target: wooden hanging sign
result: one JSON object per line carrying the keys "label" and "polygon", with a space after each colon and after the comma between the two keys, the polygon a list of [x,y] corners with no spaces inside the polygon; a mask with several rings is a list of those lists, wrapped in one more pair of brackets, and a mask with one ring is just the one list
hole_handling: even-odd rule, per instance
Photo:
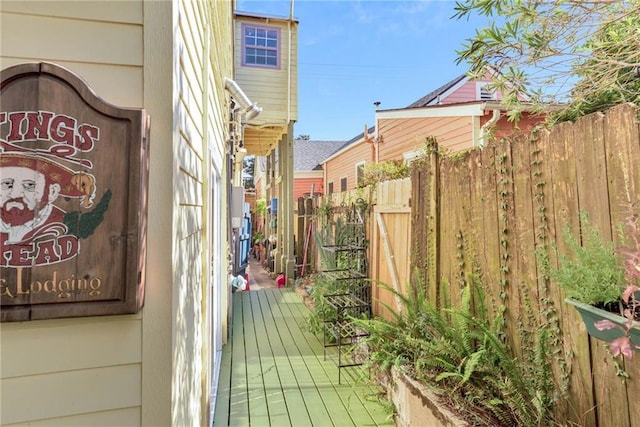
{"label": "wooden hanging sign", "polygon": [[0,88],[0,281],[0,318],[2,322],[69,317],[127,314],[138,312],[142,307],[144,296],[147,207],[148,149],[148,117],[143,110],[117,108],[98,97],[79,76],[64,68],[50,63],[28,63],[2,69]]}

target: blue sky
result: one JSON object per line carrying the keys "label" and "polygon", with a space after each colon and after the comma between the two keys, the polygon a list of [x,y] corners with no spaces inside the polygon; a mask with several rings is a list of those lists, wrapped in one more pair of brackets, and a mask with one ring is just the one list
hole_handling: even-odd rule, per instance
{"label": "blue sky", "polygon": [[[468,70],[465,64],[455,65],[456,51],[461,49],[463,42],[475,34],[475,29],[486,24],[484,18],[453,20],[455,2],[426,0],[411,1],[351,0],[294,0],[294,15],[299,21],[298,35],[299,97],[298,119],[294,128],[294,137],[305,133],[313,140],[349,140],[362,132],[365,124],[374,125],[374,101],[381,101],[380,109],[402,108]],[[289,17],[290,2],[279,0],[237,0],[237,10]]]}

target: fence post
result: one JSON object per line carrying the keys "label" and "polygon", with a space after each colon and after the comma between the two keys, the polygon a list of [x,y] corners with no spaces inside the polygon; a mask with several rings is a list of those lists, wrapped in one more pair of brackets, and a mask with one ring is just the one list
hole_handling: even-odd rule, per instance
{"label": "fence post", "polygon": [[426,165],[422,165],[412,170],[411,183],[411,224],[412,236],[411,243],[410,278],[414,288],[418,283],[428,287],[426,280],[427,274],[427,249],[426,218],[425,220],[427,194],[425,187],[426,183],[427,169]]}
{"label": "fence post", "polygon": [[306,244],[306,262],[309,267],[305,267],[306,271],[311,272],[316,272],[316,254],[314,242],[313,227],[313,219],[315,211],[314,206],[314,201],[318,200],[310,198],[305,201],[306,204],[305,209],[305,232],[307,241]]}
{"label": "fence post", "polygon": [[[297,220],[296,222],[297,226],[295,246],[295,259],[296,269],[302,269],[302,267],[304,256],[305,228],[306,218],[304,198],[299,197],[297,201]],[[301,270],[300,270],[297,271],[298,275]]]}
{"label": "fence post", "polygon": [[438,307],[440,306],[439,296],[440,294],[439,284],[440,270],[440,244],[439,240],[440,228],[440,156],[437,142],[434,137],[428,140],[429,159],[427,197],[428,208],[427,227],[426,233],[427,235],[427,290],[430,301]]}
{"label": "fence post", "polygon": [[412,230],[413,238],[411,244],[411,272],[412,282],[426,286],[427,295],[431,302],[439,306],[439,294],[440,258],[439,254],[440,202],[440,186],[439,179],[440,159],[437,142],[434,137],[427,140],[428,150],[425,163],[419,168],[415,169],[412,175],[412,193],[411,200]]}

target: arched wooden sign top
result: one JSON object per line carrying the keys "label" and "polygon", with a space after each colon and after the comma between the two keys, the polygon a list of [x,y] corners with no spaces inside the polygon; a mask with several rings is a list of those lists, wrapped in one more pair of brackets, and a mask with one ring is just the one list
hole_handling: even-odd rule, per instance
{"label": "arched wooden sign top", "polygon": [[27,63],[8,68],[1,71],[0,97],[0,317],[3,322],[53,318],[137,313],[142,306],[144,295],[147,204],[148,149],[148,117],[143,110],[117,108],[98,97],[80,77],[65,68],[49,63]]}

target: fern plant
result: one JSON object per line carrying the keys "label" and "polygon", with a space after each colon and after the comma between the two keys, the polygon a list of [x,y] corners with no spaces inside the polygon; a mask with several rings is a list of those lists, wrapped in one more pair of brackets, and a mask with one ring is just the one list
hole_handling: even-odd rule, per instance
{"label": "fern plant", "polygon": [[532,325],[533,346],[525,349],[527,356],[518,360],[504,340],[496,322],[490,322],[482,291],[476,278],[471,276],[469,280],[470,285],[463,290],[461,304],[454,308],[439,309],[428,301],[424,286],[413,287],[409,296],[401,294],[386,286],[382,285],[399,298],[403,307],[400,313],[387,306],[392,318],[389,322],[378,318],[368,321],[356,320],[359,326],[368,331],[367,344],[370,350],[369,364],[375,371],[386,372],[394,366],[427,385],[474,425],[495,426],[537,426],[553,424],[552,407],[560,397],[552,380],[550,363],[546,354],[547,330],[541,325]]}
{"label": "fern plant", "polygon": [[552,273],[552,277],[557,284],[567,291],[568,296],[580,302],[591,305],[618,301],[624,288],[624,268],[616,255],[613,243],[602,240],[597,230],[591,225],[585,212],[580,212],[582,242],[566,228],[564,235],[566,244],[575,257],[572,259],[565,255],[560,255],[560,268]]}

